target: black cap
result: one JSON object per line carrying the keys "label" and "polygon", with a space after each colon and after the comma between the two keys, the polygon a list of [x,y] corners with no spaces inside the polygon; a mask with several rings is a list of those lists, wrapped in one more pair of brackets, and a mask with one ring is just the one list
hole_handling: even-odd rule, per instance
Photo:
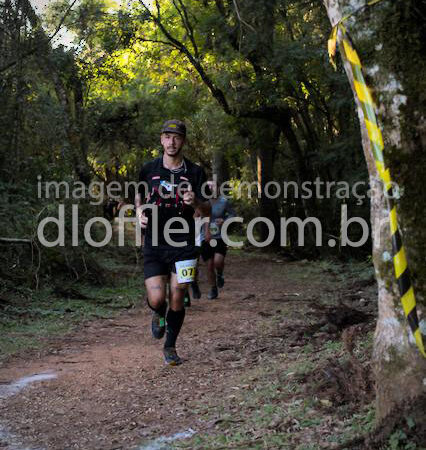
{"label": "black cap", "polygon": [[176,133],[181,135],[186,136],[186,126],[183,121],[172,119],[174,120],[168,120],[163,124],[162,128],[161,133],[169,132]]}

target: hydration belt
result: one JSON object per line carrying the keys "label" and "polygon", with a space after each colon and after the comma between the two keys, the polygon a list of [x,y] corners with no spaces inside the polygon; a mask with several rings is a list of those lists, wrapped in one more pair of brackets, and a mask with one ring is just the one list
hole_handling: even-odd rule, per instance
{"label": "hydration belt", "polygon": [[[174,174],[173,184],[167,180],[161,180],[160,175],[153,175],[151,178],[151,192],[147,195],[146,203],[156,205],[158,208],[158,212],[159,218],[167,218],[185,215],[186,212],[193,214],[192,208],[184,203],[183,198],[179,194],[178,185],[183,182],[189,183],[189,179],[178,174]],[[147,210],[146,212],[149,217],[152,210]]]}

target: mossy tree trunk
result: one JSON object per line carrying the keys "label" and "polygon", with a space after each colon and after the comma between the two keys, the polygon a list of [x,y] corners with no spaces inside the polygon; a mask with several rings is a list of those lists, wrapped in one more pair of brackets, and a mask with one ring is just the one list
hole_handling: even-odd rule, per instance
{"label": "mossy tree trunk", "polygon": [[[399,194],[397,205],[399,223],[415,290],[421,329],[425,329],[424,317],[426,289],[426,199],[422,183],[426,178],[426,128],[424,119],[426,86],[424,77],[425,69],[425,26],[416,8],[416,1],[392,2],[384,0],[353,16],[344,24],[355,42],[369,84],[378,107],[378,114],[385,145],[384,156]],[[393,266],[390,258],[391,248],[388,213],[364,122],[363,113],[355,96],[361,127],[363,147],[372,186],[371,207],[371,218],[373,233],[373,258],[378,286],[378,302],[379,314],[374,343],[373,364],[375,372],[377,399],[377,417],[380,421],[397,405],[410,405],[410,399],[424,394],[426,361],[415,346],[414,339],[403,314],[397,288],[395,284]],[[323,0],[332,26],[345,15],[351,13],[364,4],[356,0]],[[349,63],[343,63],[354,93],[352,72]]]}

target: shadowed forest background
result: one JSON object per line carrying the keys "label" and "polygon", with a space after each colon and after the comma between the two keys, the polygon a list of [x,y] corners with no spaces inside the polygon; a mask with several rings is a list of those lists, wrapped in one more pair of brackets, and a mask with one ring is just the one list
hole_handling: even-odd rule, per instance
{"label": "shadowed forest background", "polygon": [[[57,212],[57,202],[37,198],[38,175],[43,181],[121,182],[136,181],[141,165],[159,154],[159,131],[164,120],[175,117],[185,120],[189,131],[186,155],[203,167],[210,176],[214,173],[220,182],[230,180],[235,189],[241,181],[259,181],[262,187],[270,181],[301,183],[319,178],[323,183],[332,181],[365,182],[358,190],[361,196],[367,192],[367,173],[361,150],[359,127],[349,86],[342,70],[334,72],[328,60],[326,44],[330,28],[325,9],[314,2],[267,3],[245,2],[237,10],[232,2],[163,2],[160,27],[153,23],[156,8],[147,9],[139,2],[121,6],[113,2],[93,1],[76,3],[71,10],[68,2],[51,2],[41,19],[30,2],[6,2],[2,9],[1,70],[2,77],[1,134],[1,170],[5,225],[2,237],[34,237],[36,221]],[[329,199],[302,199],[293,197],[294,189],[290,186],[286,199],[282,194],[276,200],[245,198],[238,202],[238,211],[247,221],[258,215],[270,218],[276,225],[279,217],[317,217],[322,223],[324,236],[339,236],[341,203],[348,203],[349,216],[369,217],[368,198],[358,204],[355,198],[337,198],[335,186]],[[78,253],[91,251],[82,241],[82,248],[63,250],[62,255],[53,250],[41,249],[42,267],[23,268],[27,277],[37,269],[41,277],[54,261],[75,276]],[[327,248],[314,248],[312,229],[308,228],[306,247],[298,247],[296,239],[289,239],[291,253],[302,257],[330,253]],[[53,36],[61,24],[73,33],[73,44],[65,46]],[[80,205],[80,212],[90,217],[104,214],[100,207]],[[133,203],[134,192],[130,192],[126,202]],[[65,258],[66,251],[72,251],[68,264]],[[19,263],[12,272],[19,272]],[[165,38],[161,26],[170,38]]]}

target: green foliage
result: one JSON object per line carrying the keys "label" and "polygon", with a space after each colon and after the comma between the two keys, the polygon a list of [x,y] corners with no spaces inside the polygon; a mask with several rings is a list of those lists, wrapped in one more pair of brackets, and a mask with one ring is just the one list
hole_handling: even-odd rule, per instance
{"label": "green foliage", "polygon": [[400,430],[396,430],[389,438],[389,450],[414,450],[418,447],[417,446],[416,444],[410,442],[406,443],[407,436],[404,431]]}
{"label": "green foliage", "polygon": [[[37,199],[37,175],[44,181],[135,181],[142,163],[159,154],[159,130],[164,119],[174,117],[184,119],[188,125],[187,155],[203,166],[210,175],[220,167],[222,177],[235,183],[257,180],[259,150],[266,145],[274,154],[268,177],[279,182],[287,180],[345,180],[352,182],[367,179],[359,144],[359,134],[350,91],[343,72],[334,73],[328,64],[325,46],[329,25],[323,6],[296,0],[284,3],[273,0],[262,3],[249,0],[236,7],[233,2],[194,1],[176,2],[160,1],[160,18],[156,7],[144,8],[140,1],[122,5],[108,0],[82,0],[69,9],[69,0],[58,0],[45,9],[42,22],[30,5],[12,2],[0,12],[0,24],[13,31],[3,38],[0,67],[5,66],[17,55],[20,59],[1,74],[2,102],[0,106],[0,213],[4,237],[34,239],[38,221],[57,212],[59,201]],[[83,241],[79,249],[70,248],[68,230],[66,249],[42,249],[40,260],[37,248],[13,246],[4,251],[3,277],[14,273],[22,283],[33,286],[47,281],[59,273],[84,273],[91,251]],[[334,198],[317,202],[310,214],[319,215],[326,233],[338,234],[340,202]],[[272,206],[283,216],[305,216],[305,207],[298,198],[280,199]],[[238,211],[248,220],[258,215],[262,199],[243,197],[234,201]],[[47,40],[61,22],[74,39],[74,44],[66,47]],[[82,202],[81,222],[102,213],[100,209]],[[357,205],[351,197],[348,201],[352,214],[368,217],[368,204]],[[272,144],[261,132],[272,123],[280,133]],[[10,18],[22,13],[30,18],[27,29]],[[283,122],[287,115],[296,142],[291,143]],[[25,53],[29,48],[37,48],[36,52]],[[126,200],[134,201],[132,192]]]}

